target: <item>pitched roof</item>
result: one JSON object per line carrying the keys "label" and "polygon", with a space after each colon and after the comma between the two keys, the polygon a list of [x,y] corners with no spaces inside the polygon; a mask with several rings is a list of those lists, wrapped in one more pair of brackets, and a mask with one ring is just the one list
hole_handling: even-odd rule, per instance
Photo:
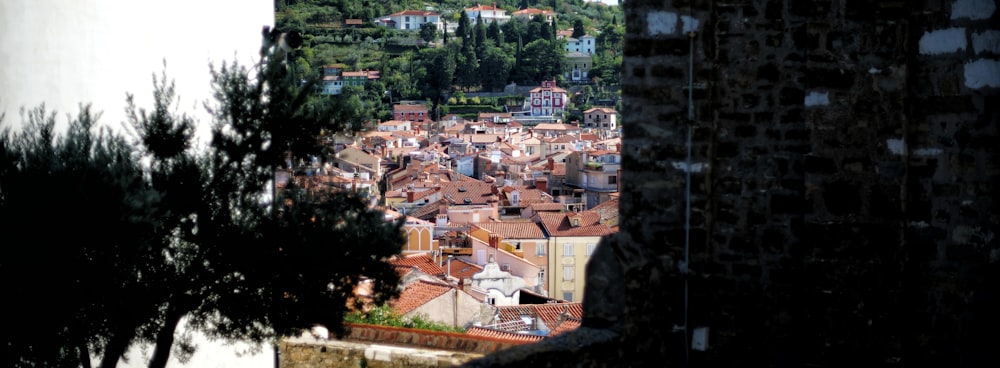
{"label": "pitched roof", "polygon": [[400,12],[389,15],[392,16],[436,16],[441,15],[435,12],[416,10],[405,10]]}
{"label": "pitched roof", "polygon": [[540,226],[534,222],[485,222],[474,225],[493,233],[499,235],[505,239],[544,239],[545,235]]}
{"label": "pitched roof", "polygon": [[531,326],[525,321],[525,326],[519,326],[515,323],[510,322],[524,321],[523,317],[536,318],[550,329],[549,337],[574,329],[578,327],[583,314],[582,303],[578,302],[567,302],[565,303],[527,304],[515,305],[497,306],[497,312],[499,316],[499,320],[493,322],[499,325],[514,325],[509,329],[516,330],[523,330]]}
{"label": "pitched roof", "polygon": [[555,211],[560,212],[564,209],[564,205],[560,203],[534,203],[527,206],[536,212],[547,211]]}
{"label": "pitched roof", "polygon": [[392,308],[401,315],[408,313],[451,290],[452,286],[441,283],[421,279],[406,287],[400,294],[400,296],[391,303]]}
{"label": "pitched roof", "polygon": [[430,221],[433,220],[440,211],[439,206],[432,204],[428,204],[416,208],[407,214],[410,216],[424,220]]}
{"label": "pitched roof", "polygon": [[530,90],[531,93],[540,92],[546,90],[559,93],[566,93],[568,92],[564,89],[559,87],[537,87]]}
{"label": "pitched roof", "polygon": [[[615,233],[609,226],[600,223],[600,217],[597,213],[589,211],[574,213],[563,213],[541,212],[536,213],[547,233],[551,236],[567,237],[578,236],[602,236]],[[570,217],[576,217],[580,219],[580,226],[573,226],[570,222]]]}
{"label": "pitched roof", "polygon": [[519,10],[512,13],[514,15],[552,15],[556,14],[552,11],[529,7],[524,9]]}
{"label": "pitched roof", "polygon": [[617,113],[615,109],[604,107],[595,107],[584,111],[585,114],[596,112],[604,113],[613,114]]}
{"label": "pitched roof", "polygon": [[529,343],[541,341],[546,337],[539,335],[511,332],[476,326],[472,326],[464,332],[468,335],[479,337],[486,337],[518,343]]}
{"label": "pitched roof", "polygon": [[[496,187],[492,184],[476,180],[470,180],[466,181],[462,181],[442,183],[440,189],[441,193],[441,197],[455,202],[455,204],[481,205],[490,204],[496,192]],[[468,204],[464,199],[469,199]]]}
{"label": "pitched roof", "polygon": [[568,124],[560,123],[538,123],[533,129],[537,131],[540,130],[563,130],[561,131],[570,130],[580,130],[580,128],[576,126]]}
{"label": "pitched roof", "polygon": [[[458,279],[471,279],[474,274],[482,272],[484,267],[471,263],[460,258],[453,258],[451,262],[450,275]],[[443,266],[447,271],[447,263]],[[447,258],[445,258],[445,262],[447,262]]]}
{"label": "pitched roof", "polygon": [[419,111],[427,112],[428,110],[427,106],[423,104],[395,104],[393,107],[393,113],[402,112],[421,112]]}
{"label": "pitched roof", "polygon": [[504,12],[506,11],[500,8],[488,5],[477,5],[477,6],[464,9],[467,11],[484,10],[491,10]]}
{"label": "pitched roof", "polygon": [[411,269],[415,267],[430,275],[441,275],[445,274],[444,268],[434,262],[429,254],[425,253],[421,253],[417,254],[407,255],[394,258],[389,261],[393,266],[399,269]]}

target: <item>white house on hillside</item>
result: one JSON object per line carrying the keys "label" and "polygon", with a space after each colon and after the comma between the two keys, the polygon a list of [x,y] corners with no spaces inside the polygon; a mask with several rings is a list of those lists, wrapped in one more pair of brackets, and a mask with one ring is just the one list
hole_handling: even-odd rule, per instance
{"label": "white house on hillside", "polygon": [[501,24],[507,22],[510,18],[503,9],[496,7],[495,4],[493,6],[487,5],[479,5],[465,9],[466,14],[470,21],[475,22],[477,18],[482,17],[484,24],[489,24],[495,22]]}
{"label": "white house on hillside", "polygon": [[439,31],[443,30],[440,14],[428,11],[410,10],[406,10],[389,15],[380,19],[378,23],[390,28],[402,30],[417,30],[421,29],[422,25],[426,23],[432,23]]}
{"label": "white house on hillside", "polygon": [[583,53],[589,55],[593,55],[595,51],[596,44],[594,36],[588,35],[584,35],[578,38],[570,38],[572,37],[566,39],[566,52],[578,52]]}

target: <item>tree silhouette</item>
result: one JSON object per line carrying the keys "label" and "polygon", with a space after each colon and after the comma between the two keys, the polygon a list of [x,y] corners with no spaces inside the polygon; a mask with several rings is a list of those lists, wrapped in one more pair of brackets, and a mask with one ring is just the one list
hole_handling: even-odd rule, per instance
{"label": "tree silhouette", "polygon": [[[214,338],[247,340],[258,343],[273,342],[319,323],[336,333],[342,332],[342,319],[357,284],[371,281],[372,301],[381,304],[397,294],[398,275],[385,259],[399,253],[403,241],[402,222],[386,222],[382,212],[369,207],[365,199],[353,193],[312,191],[290,182],[279,192],[275,172],[291,161],[320,153],[319,134],[356,129],[355,113],[329,110],[328,105],[309,103],[313,83],[299,84],[299,77],[286,67],[286,54],[297,42],[289,35],[266,31],[259,64],[249,68],[227,63],[211,72],[215,96],[210,144],[203,150],[193,149],[193,119],[174,113],[174,84],[154,78],[154,106],[149,111],[136,107],[130,95],[127,100],[128,127],[135,141],[96,128],[97,116],[84,106],[63,137],[54,131],[55,118],[41,107],[30,112],[23,133],[5,131],[0,142],[0,231],[17,242],[0,261],[0,274],[8,291],[17,301],[10,310],[16,318],[4,328],[9,332],[2,346],[5,366],[89,366],[91,354],[101,355],[101,367],[114,367],[133,343],[155,343],[150,367],[164,367],[176,344],[189,354],[194,348],[174,338],[176,328],[185,317],[190,326]],[[41,224],[46,231],[33,231]]]}

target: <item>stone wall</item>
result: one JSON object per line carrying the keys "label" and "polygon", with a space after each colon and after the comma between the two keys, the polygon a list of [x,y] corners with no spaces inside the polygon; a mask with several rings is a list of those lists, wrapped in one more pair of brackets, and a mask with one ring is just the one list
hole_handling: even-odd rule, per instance
{"label": "stone wall", "polygon": [[[679,1],[629,0],[624,5],[627,29],[623,72],[624,131],[620,234],[604,239],[588,267],[584,324],[579,331],[478,359],[467,366],[525,366],[529,365],[632,366],[1000,366],[997,329],[1000,325],[1000,250],[996,238],[1000,219],[997,116],[1000,82],[1000,34],[995,0],[884,1],[773,0]],[[708,347],[702,351],[688,348],[691,330],[708,326]]]}
{"label": "stone wall", "polygon": [[280,367],[292,368],[424,368],[457,366],[483,355],[385,345],[377,345],[347,341],[323,341],[307,338],[286,340],[281,343]]}
{"label": "stone wall", "polygon": [[280,366],[292,368],[327,367],[441,367],[459,365],[482,356],[527,343],[522,341],[468,335],[461,333],[443,332],[375,325],[346,324],[344,335],[338,341],[307,336],[283,340],[280,349]]}

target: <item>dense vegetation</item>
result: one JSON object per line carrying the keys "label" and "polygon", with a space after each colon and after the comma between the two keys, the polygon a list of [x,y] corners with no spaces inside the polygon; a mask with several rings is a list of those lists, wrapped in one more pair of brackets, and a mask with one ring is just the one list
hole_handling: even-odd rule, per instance
{"label": "dense vegetation", "polygon": [[366,312],[354,311],[347,314],[345,318],[345,322],[351,323],[381,325],[386,326],[409,328],[437,331],[450,332],[464,332],[464,329],[429,320],[424,315],[418,315],[411,318],[402,316],[397,313],[389,305],[383,305],[373,308]]}
{"label": "dense vegetation", "polygon": [[[305,44],[294,56],[297,69],[305,80],[318,79],[321,65],[344,64],[348,70],[380,70],[382,80],[366,85],[361,98],[369,108],[360,113],[373,119],[388,119],[391,115],[389,103],[393,100],[427,100],[433,114],[441,115],[440,106],[447,104],[447,97],[457,91],[472,92],[501,92],[507,84],[534,86],[547,79],[554,79],[565,86],[564,71],[565,41],[556,37],[557,30],[573,30],[574,36],[583,33],[595,35],[597,43],[586,96],[578,108],[586,108],[596,98],[608,98],[620,81],[624,27],[623,16],[620,7],[589,3],[581,0],[559,1],[497,1],[496,6],[510,13],[528,7],[556,11],[557,17],[550,23],[539,17],[526,21],[510,21],[501,25],[484,23],[479,19],[469,19],[463,10],[475,2],[448,0],[437,3],[410,1],[287,0],[277,2],[277,28],[302,32]],[[428,8],[441,14],[443,21],[457,26],[454,33],[442,34],[431,29],[403,31],[389,29],[373,24],[377,18],[405,10],[423,10]],[[345,19],[362,19],[361,27],[344,26]]]}

